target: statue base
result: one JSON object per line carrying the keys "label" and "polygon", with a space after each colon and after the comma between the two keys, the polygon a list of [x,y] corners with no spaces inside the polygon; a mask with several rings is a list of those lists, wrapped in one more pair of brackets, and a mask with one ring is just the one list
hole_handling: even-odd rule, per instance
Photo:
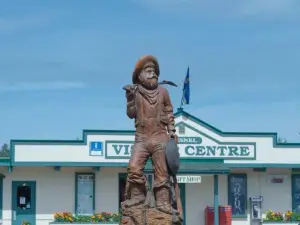
{"label": "statue base", "polygon": [[142,204],[139,205],[126,208],[122,206],[122,210],[123,216],[120,225],[183,225],[182,220],[180,216],[176,214],[177,215],[171,215],[160,211],[155,208],[149,208],[149,207]]}

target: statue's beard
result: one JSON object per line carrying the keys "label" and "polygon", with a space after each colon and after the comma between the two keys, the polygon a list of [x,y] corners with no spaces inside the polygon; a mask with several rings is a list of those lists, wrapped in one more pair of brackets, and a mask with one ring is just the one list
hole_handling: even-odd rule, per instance
{"label": "statue's beard", "polygon": [[147,79],[142,79],[141,82],[142,86],[143,86],[148,89],[152,90],[157,88],[158,86],[158,79],[155,77]]}

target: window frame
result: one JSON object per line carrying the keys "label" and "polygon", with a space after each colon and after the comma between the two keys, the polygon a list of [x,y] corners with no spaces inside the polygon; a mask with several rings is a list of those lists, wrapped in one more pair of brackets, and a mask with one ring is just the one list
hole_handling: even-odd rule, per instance
{"label": "window frame", "polygon": [[227,185],[227,204],[231,206],[232,208],[232,204],[231,191],[230,193],[231,188],[231,184],[230,180],[232,177],[243,178],[245,181],[245,194],[244,198],[245,206],[244,204],[245,213],[241,215],[238,215],[232,214],[232,218],[246,218],[248,214],[248,198],[247,175],[246,173],[230,173],[232,174],[228,174]]}

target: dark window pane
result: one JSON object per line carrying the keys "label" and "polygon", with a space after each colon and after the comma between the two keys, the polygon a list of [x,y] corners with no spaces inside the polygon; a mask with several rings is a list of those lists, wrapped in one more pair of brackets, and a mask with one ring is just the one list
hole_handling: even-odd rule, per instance
{"label": "dark window pane", "polygon": [[17,207],[21,209],[30,209],[31,207],[31,187],[25,184],[17,187]]}

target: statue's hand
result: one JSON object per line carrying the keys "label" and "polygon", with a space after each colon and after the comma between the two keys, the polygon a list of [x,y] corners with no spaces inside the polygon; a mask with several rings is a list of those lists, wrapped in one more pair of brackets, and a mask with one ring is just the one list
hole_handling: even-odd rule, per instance
{"label": "statue's hand", "polygon": [[128,102],[130,102],[134,100],[135,93],[136,87],[133,85],[127,85],[122,88],[126,91],[126,97]]}

